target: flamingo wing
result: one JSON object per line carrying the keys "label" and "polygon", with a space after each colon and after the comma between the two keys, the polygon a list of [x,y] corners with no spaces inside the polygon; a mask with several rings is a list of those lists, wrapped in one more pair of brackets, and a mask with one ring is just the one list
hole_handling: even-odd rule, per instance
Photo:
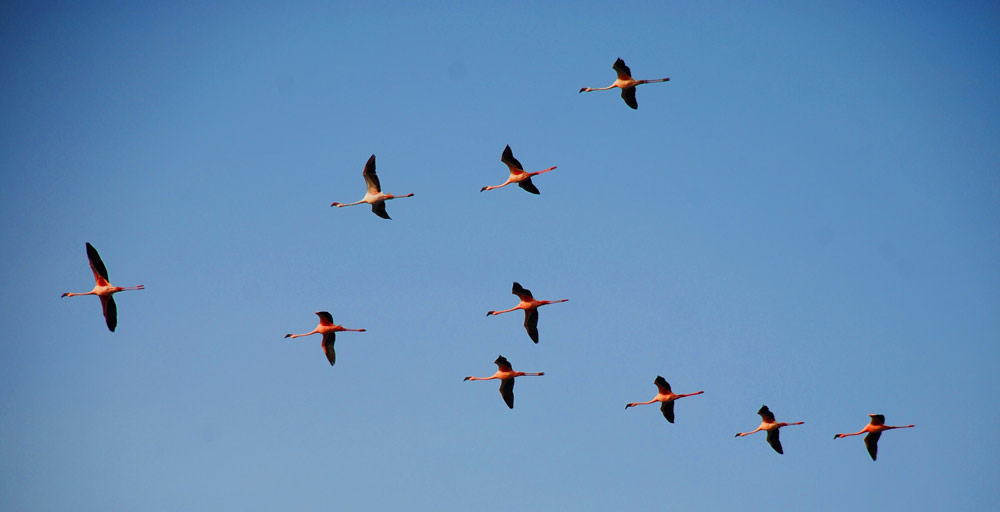
{"label": "flamingo wing", "polygon": [[331,331],[323,335],[322,346],[325,354],[331,366],[335,365],[336,359],[336,355],[334,347],[335,343],[335,332]]}
{"label": "flamingo wing", "polygon": [[537,195],[541,193],[539,191],[532,182],[530,176],[524,180],[518,183],[518,186],[523,189],[530,193]]}
{"label": "flamingo wing", "polygon": [[502,154],[501,161],[508,166],[512,174],[516,171],[523,171],[523,167],[519,161],[513,156],[512,151],[508,144]]}
{"label": "flamingo wing", "polygon": [[97,284],[104,286],[107,286],[109,282],[108,273],[105,265],[96,249],[88,242],[85,244],[89,262]]}
{"label": "flamingo wing", "polygon": [[878,448],[877,443],[881,435],[881,431],[874,431],[869,433],[865,436],[864,440],[867,450],[873,461],[877,460],[877,456]]}
{"label": "flamingo wing", "polygon": [[376,173],[375,155],[373,153],[367,162],[363,171],[363,176],[366,182],[368,192],[373,195],[380,193],[381,191],[380,183]]}
{"label": "flamingo wing", "polygon": [[387,214],[386,208],[385,201],[378,201],[371,204],[373,213],[378,216],[385,219],[391,220],[391,217]]}
{"label": "flamingo wing", "polygon": [[503,371],[508,372],[512,371],[512,367],[508,360],[504,356],[500,355],[494,362],[502,372]]}
{"label": "flamingo wing", "polygon": [[537,308],[525,309],[525,317],[524,326],[529,336],[536,345],[539,341],[539,336],[537,327],[538,319],[538,312]]}
{"label": "flamingo wing", "polygon": [[504,401],[511,410],[514,406],[514,398],[513,391],[515,380],[514,376],[503,380],[502,379],[499,389]]}
{"label": "flamingo wing", "polygon": [[320,325],[334,325],[334,322],[332,316],[329,312],[324,311],[316,312],[320,319]]}
{"label": "flamingo wing", "polygon": [[631,73],[630,69],[621,58],[617,58],[616,62],[613,64],[613,68],[616,72],[619,79],[626,80],[631,79]]}
{"label": "flamingo wing", "polygon": [[660,394],[667,394],[672,392],[670,384],[661,376],[657,376],[657,377],[654,381],[654,383],[657,387]]}
{"label": "flamingo wing", "polygon": [[512,288],[512,293],[519,297],[519,299],[526,302],[534,300],[532,294],[529,289],[524,288],[518,283],[514,281]]}
{"label": "flamingo wing", "polygon": [[637,109],[636,89],[633,85],[633,87],[626,87],[622,88],[621,96],[625,102],[629,107],[633,109]]}
{"label": "flamingo wing", "polygon": [[666,419],[670,423],[674,423],[675,418],[674,411],[674,401],[670,401],[662,402],[660,409]]}
{"label": "flamingo wing", "polygon": [[780,428],[775,428],[767,431],[767,441],[776,452],[780,454],[783,454],[782,446],[780,442],[779,435]]}
{"label": "flamingo wing", "polygon": [[104,317],[105,317],[107,326],[111,332],[114,332],[117,324],[117,310],[115,302],[112,295],[108,295],[106,296],[100,296]]}
{"label": "flamingo wing", "polygon": [[775,422],[775,416],[769,409],[766,405],[762,405],[762,407],[758,410],[757,414],[758,414],[764,419],[770,422]]}

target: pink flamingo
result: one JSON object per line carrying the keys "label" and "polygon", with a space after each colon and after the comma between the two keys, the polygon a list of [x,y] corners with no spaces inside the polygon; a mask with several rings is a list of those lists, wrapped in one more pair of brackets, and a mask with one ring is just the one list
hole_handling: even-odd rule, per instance
{"label": "pink flamingo", "polygon": [[680,398],[702,394],[705,392],[703,390],[688,394],[676,394],[672,392],[670,384],[661,376],[657,376],[654,382],[658,389],[658,394],[652,399],[646,402],[628,403],[625,407],[625,409],[639,405],[644,405],[656,402],[661,402],[660,408],[663,415],[669,423],[674,423],[674,401]]}
{"label": "pink flamingo", "polygon": [[284,338],[295,338],[319,333],[323,334],[322,347],[327,358],[332,367],[336,361],[336,354],[334,349],[335,337],[336,332],[350,331],[351,332],[365,332],[365,329],[348,329],[334,323],[332,316],[329,312],[323,311],[314,313],[320,317],[320,323],[313,331],[302,334],[286,334]]}
{"label": "pink flamingo", "polygon": [[889,426],[884,424],[885,420],[884,415],[880,414],[869,414],[871,419],[868,425],[858,432],[845,434],[841,433],[834,436],[834,439],[867,433],[864,440],[868,453],[874,462],[877,458],[878,447],[877,443],[883,431],[894,429],[909,428],[915,427],[915,425],[897,426]]}
{"label": "pink flamingo", "polygon": [[381,192],[380,182],[376,172],[375,156],[373,153],[366,164],[363,171],[363,176],[367,185],[367,191],[364,197],[360,200],[354,203],[345,204],[334,202],[329,206],[343,207],[357,205],[362,203],[366,203],[371,205],[373,213],[382,218],[391,220],[386,211],[385,201],[397,198],[413,197],[413,193],[402,195],[395,195]]}
{"label": "pink flamingo", "polygon": [[734,437],[740,437],[752,434],[762,430],[767,431],[767,436],[766,440],[777,453],[783,454],[783,450],[779,437],[779,428],[791,425],[801,425],[805,422],[781,423],[776,422],[773,414],[765,404],[757,412],[762,418],[762,423],[758,428],[750,432],[742,433],[737,433]]}
{"label": "pink flamingo", "polygon": [[617,79],[610,86],[602,88],[593,88],[585,87],[580,89],[580,93],[593,91],[608,90],[617,87],[622,89],[621,95],[626,104],[633,109],[637,109],[637,103],[635,93],[635,86],[650,83],[667,82],[670,78],[655,79],[649,80],[636,80],[632,78],[630,69],[621,58],[618,58],[612,67],[617,73]]}
{"label": "pink flamingo", "polygon": [[82,293],[63,293],[61,297],[69,297],[87,295],[97,295],[101,300],[103,312],[108,329],[114,333],[117,323],[117,311],[116,304],[113,298],[113,294],[121,291],[132,290],[144,290],[144,285],[129,287],[112,286],[109,281],[107,270],[96,249],[89,242],[85,245],[91,269],[95,279],[95,286],[90,292]]}
{"label": "pink flamingo", "polygon": [[538,316],[537,308],[544,305],[565,302],[569,299],[565,299],[550,301],[544,300],[540,301],[534,299],[530,290],[525,289],[519,283],[513,282],[512,293],[518,296],[520,300],[519,304],[512,308],[500,311],[488,311],[486,316],[496,315],[520,309],[525,310],[525,317],[524,326],[529,336],[536,345],[539,341],[537,328]]}
{"label": "pink flamingo", "polygon": [[503,184],[496,186],[484,186],[480,192],[500,188],[512,183],[517,183],[519,187],[533,194],[541,194],[531,181],[531,177],[554,170],[556,167],[554,166],[544,170],[535,172],[525,172],[520,162],[512,155],[512,150],[508,144],[502,154],[501,161],[508,166],[510,173],[508,178]]}
{"label": "pink flamingo", "polygon": [[543,376],[545,372],[530,373],[514,371],[506,358],[501,355],[494,361],[498,367],[498,371],[493,375],[489,377],[477,377],[469,376],[464,378],[463,381],[485,380],[500,379],[501,383],[499,389],[504,401],[511,410],[514,406],[514,399],[513,390],[516,377],[525,376]]}

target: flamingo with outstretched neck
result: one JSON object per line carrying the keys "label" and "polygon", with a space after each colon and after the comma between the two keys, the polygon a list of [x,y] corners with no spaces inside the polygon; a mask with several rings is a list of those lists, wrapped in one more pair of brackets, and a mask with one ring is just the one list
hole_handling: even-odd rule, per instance
{"label": "flamingo with outstretched neck", "polygon": [[302,334],[286,334],[284,338],[296,338],[321,333],[323,337],[321,345],[328,360],[331,366],[335,364],[336,360],[336,354],[334,349],[335,337],[336,332],[342,332],[346,331],[355,332],[365,332],[367,329],[349,329],[334,323],[332,316],[329,312],[323,311],[314,313],[320,317],[320,323],[313,331]]}
{"label": "flamingo with outstretched neck", "polygon": [[531,373],[514,371],[506,358],[501,355],[493,362],[498,366],[498,371],[493,375],[489,377],[479,377],[469,376],[464,378],[463,381],[487,380],[499,379],[501,382],[499,389],[504,401],[511,410],[514,406],[514,399],[513,390],[516,377],[527,376],[543,376],[544,372]]}
{"label": "flamingo with outstretched neck", "polygon": [[96,249],[88,242],[86,246],[86,251],[95,280],[95,286],[91,291],[83,293],[64,292],[61,297],[68,297],[88,295],[96,295],[100,298],[107,327],[114,333],[117,323],[117,311],[116,304],[113,298],[113,294],[123,291],[144,289],[144,285],[125,287],[114,286],[110,284],[107,270]]}
{"label": "flamingo with outstretched neck", "polygon": [[508,144],[502,154],[501,160],[509,169],[509,175],[507,179],[503,184],[495,186],[486,186],[481,188],[481,192],[501,188],[512,183],[517,183],[519,187],[533,194],[540,194],[539,190],[535,187],[530,178],[556,169],[555,166],[536,172],[525,172],[520,162],[513,156],[511,148]]}
{"label": "flamingo with outstretched neck", "polygon": [[391,220],[386,210],[385,201],[400,198],[413,197],[413,193],[402,195],[395,195],[386,193],[382,193],[379,179],[376,173],[375,155],[373,153],[366,164],[363,171],[363,176],[367,185],[367,190],[365,196],[357,202],[345,204],[336,202],[331,203],[330,207],[346,207],[366,203],[371,205],[373,213],[382,218]]}
{"label": "flamingo with outstretched neck", "polygon": [[674,402],[681,398],[703,394],[705,391],[699,391],[687,394],[676,394],[672,392],[670,384],[661,376],[657,376],[653,383],[657,386],[658,391],[657,395],[652,399],[646,402],[642,402],[628,403],[625,407],[625,409],[636,406],[641,405],[651,404],[655,402],[661,402],[660,408],[663,415],[669,423],[674,423],[675,418],[674,411]]}
{"label": "flamingo with outstretched neck", "polygon": [[779,429],[786,426],[805,424],[802,421],[789,423],[776,422],[773,414],[765,404],[757,412],[762,418],[762,422],[758,428],[752,431],[744,433],[737,433],[734,437],[741,437],[753,434],[759,431],[766,431],[767,435],[766,440],[777,453],[783,454],[783,450],[779,436]]}
{"label": "flamingo with outstretched neck", "polygon": [[910,428],[916,427],[913,424],[904,426],[889,426],[884,424],[885,420],[884,415],[880,414],[869,414],[870,422],[861,431],[854,433],[840,433],[835,435],[834,439],[858,435],[867,433],[864,440],[868,453],[874,462],[877,458],[878,448],[877,443],[883,431],[895,429]]}
{"label": "flamingo with outstretched neck", "polygon": [[594,88],[584,87],[580,89],[579,93],[586,92],[608,90],[617,87],[622,89],[621,95],[626,104],[633,109],[637,109],[637,103],[635,93],[636,86],[651,83],[665,82],[670,80],[669,77],[660,79],[638,80],[632,78],[630,69],[620,57],[613,65],[613,69],[617,72],[617,79],[609,86],[602,88]]}
{"label": "flamingo with outstretched neck", "polygon": [[538,307],[545,305],[564,302],[570,299],[563,299],[550,301],[546,300],[538,300],[534,299],[530,290],[525,289],[519,283],[513,282],[512,293],[518,296],[520,301],[517,305],[507,310],[495,311],[488,311],[486,316],[498,315],[520,309],[525,311],[525,317],[524,326],[529,336],[536,345],[539,340],[537,327],[538,317]]}

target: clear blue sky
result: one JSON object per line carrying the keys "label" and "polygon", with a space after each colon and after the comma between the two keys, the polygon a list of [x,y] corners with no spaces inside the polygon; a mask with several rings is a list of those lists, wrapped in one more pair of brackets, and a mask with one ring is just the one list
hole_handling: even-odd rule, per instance
{"label": "clear blue sky", "polygon": [[[1000,12],[995,2],[672,2],[434,3],[426,7],[374,2],[156,4],[7,2],[0,9],[0,246],[4,247],[0,317],[0,510],[501,510],[513,505],[535,510],[681,509],[686,510],[994,510],[997,504],[1000,340]],[[61,292],[91,289],[84,242],[96,245],[117,285],[145,284],[147,290],[119,294],[119,330],[108,333],[94,297],[59,299]],[[530,343],[516,314],[486,318],[485,311],[513,306],[515,279],[541,298],[571,300],[541,309],[541,344]],[[330,209],[363,196],[362,166],[375,153],[384,190],[417,195],[389,203],[390,222],[364,208]],[[626,107],[616,91],[577,94],[580,87],[609,85],[616,57],[625,59],[637,78],[672,77],[669,83],[639,87],[637,112]],[[341,334],[335,368],[324,361],[318,336],[286,341],[284,333],[311,331],[319,309],[364,332]],[[517,382],[515,410],[505,408],[493,382],[461,382],[465,375],[491,375],[499,353],[521,370],[547,373]],[[499,155],[507,143],[527,169],[559,168],[536,179],[540,197],[513,187],[479,193],[507,176]],[[886,433],[874,464],[859,437],[833,441],[833,433],[859,431],[870,412],[918,428]],[[784,456],[772,452],[761,434],[734,440],[733,433],[756,428],[761,403],[784,421],[806,421],[783,431]],[[651,399],[660,374],[679,392],[706,391],[678,402],[673,426],[652,405],[623,411],[624,403]]]}

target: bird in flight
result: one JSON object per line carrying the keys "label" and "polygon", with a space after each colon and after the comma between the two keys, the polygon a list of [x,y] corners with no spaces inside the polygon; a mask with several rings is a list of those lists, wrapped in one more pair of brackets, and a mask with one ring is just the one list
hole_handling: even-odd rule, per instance
{"label": "bird in flight", "polygon": [[480,191],[485,191],[500,188],[512,183],[517,183],[519,187],[533,194],[541,194],[531,181],[531,177],[554,170],[555,166],[536,172],[525,172],[520,162],[513,156],[511,148],[508,144],[502,154],[501,160],[509,169],[510,173],[507,179],[503,184],[496,186],[485,186]]}
{"label": "bird in flight", "polygon": [[494,361],[498,367],[498,371],[493,375],[489,377],[479,377],[469,376],[464,378],[463,381],[484,380],[500,379],[501,383],[499,389],[504,401],[511,410],[514,406],[514,399],[513,390],[516,377],[525,376],[542,376],[545,372],[530,373],[514,371],[506,358],[501,355]]}
{"label": "bird in flight", "polygon": [[334,347],[335,339],[335,333],[344,331],[359,332],[365,332],[365,329],[349,329],[334,323],[332,316],[329,312],[323,311],[314,313],[320,317],[320,323],[313,331],[302,334],[286,334],[284,338],[295,338],[320,333],[323,335],[322,342],[322,347],[327,358],[331,366],[335,364],[336,360],[336,355]]}
{"label": "bird in flight", "polygon": [[537,308],[544,305],[565,302],[569,300],[567,299],[549,301],[545,300],[540,301],[533,298],[532,293],[528,290],[524,288],[518,283],[514,281],[512,289],[512,293],[516,295],[521,300],[518,304],[510,309],[499,311],[488,311],[486,316],[496,315],[520,309],[524,310],[525,314],[524,326],[529,336],[536,345],[539,340],[537,327],[538,317],[538,313]]}
{"label": "bird in flight", "polygon": [[907,428],[912,428],[916,425],[896,426],[889,426],[884,424],[885,420],[884,415],[880,414],[869,414],[871,419],[868,425],[858,432],[845,434],[841,433],[834,436],[834,439],[867,433],[864,440],[868,453],[874,462],[877,458],[878,447],[877,443],[883,431],[894,429]]}
{"label": "bird in flight", "polygon": [[626,104],[633,109],[637,109],[637,103],[635,93],[636,86],[649,83],[665,82],[670,80],[669,77],[660,79],[644,80],[636,80],[632,78],[630,69],[620,57],[614,63],[613,68],[617,74],[617,79],[610,86],[602,88],[594,88],[584,87],[580,89],[579,93],[586,92],[608,90],[617,87],[622,89],[621,95]]}
{"label": "bird in flight", "polygon": [[750,432],[742,433],[737,433],[734,437],[740,437],[752,434],[763,430],[767,432],[767,441],[778,454],[783,454],[783,450],[779,437],[779,428],[791,425],[801,425],[805,422],[782,423],[776,422],[773,414],[765,404],[757,412],[762,418],[762,423],[758,428]]}
{"label": "bird in flight", "polygon": [[367,191],[364,197],[360,200],[354,203],[343,204],[343,203],[334,202],[329,206],[343,207],[357,205],[362,203],[366,203],[371,205],[373,213],[378,216],[385,219],[391,219],[386,210],[385,201],[398,198],[413,197],[413,193],[402,195],[397,195],[382,193],[379,179],[376,173],[375,155],[373,153],[366,164],[363,171],[363,176],[367,185]]}
{"label": "bird in flight", "polygon": [[106,323],[110,331],[114,332],[117,324],[117,311],[116,304],[113,298],[113,294],[121,291],[132,290],[144,290],[144,285],[129,287],[112,286],[109,281],[107,270],[96,249],[88,242],[86,248],[88,258],[95,280],[95,286],[90,292],[82,293],[63,293],[61,297],[68,297],[86,295],[96,295],[100,298]]}
{"label": "bird in flight", "polygon": [[644,405],[656,402],[661,402],[660,408],[663,415],[669,423],[674,423],[675,418],[674,413],[674,401],[680,398],[702,394],[705,391],[698,391],[694,393],[686,394],[676,394],[672,392],[670,384],[661,376],[657,376],[654,382],[658,390],[657,395],[652,399],[646,402],[628,403],[625,407],[625,409],[639,405]]}

